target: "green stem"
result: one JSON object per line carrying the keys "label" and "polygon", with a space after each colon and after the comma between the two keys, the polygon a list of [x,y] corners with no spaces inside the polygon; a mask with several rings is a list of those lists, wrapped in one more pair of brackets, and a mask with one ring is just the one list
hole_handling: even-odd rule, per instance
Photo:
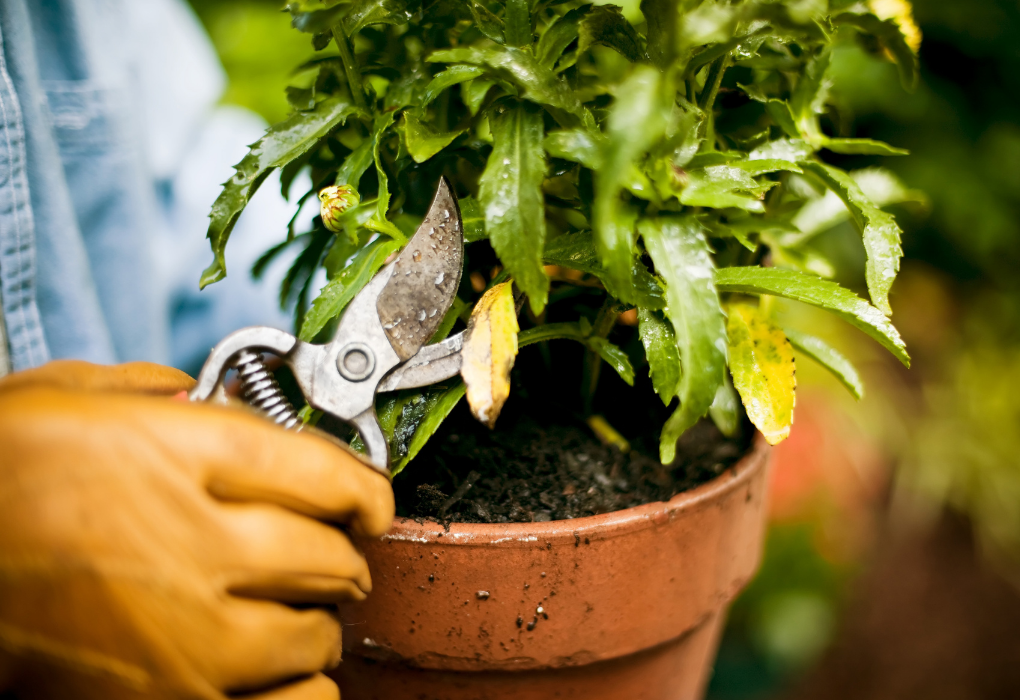
{"label": "green stem", "polygon": [[715,149],[714,106],[724,74],[730,63],[730,57],[726,55],[719,58],[710,67],[705,86],[702,92],[699,106],[705,114],[705,141],[711,149]]}
{"label": "green stem", "polygon": [[360,69],[353,54],[349,41],[340,23],[338,23],[332,27],[333,38],[338,48],[352,97],[356,106],[362,110],[367,110],[367,106],[365,96]]}
{"label": "green stem", "polygon": [[[582,384],[583,408],[585,415],[590,415],[592,411],[592,404],[600,373],[602,360],[598,352],[590,348],[585,353]],[[595,337],[606,338],[612,330],[623,307],[610,297],[607,297],[599,311],[593,324],[592,331],[588,337]]]}

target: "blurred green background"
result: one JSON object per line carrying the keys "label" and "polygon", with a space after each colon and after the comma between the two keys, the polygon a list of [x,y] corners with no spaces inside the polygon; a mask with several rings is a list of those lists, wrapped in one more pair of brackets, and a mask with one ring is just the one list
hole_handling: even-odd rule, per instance
{"label": "blurred green background", "polygon": [[[1020,5],[1014,0],[916,0],[912,12],[924,38],[920,51],[922,81],[913,94],[902,89],[894,66],[847,42],[832,61],[836,108],[827,116],[832,130],[881,140],[912,151],[904,158],[837,157],[847,169],[888,168],[902,183],[885,183],[885,194],[905,231],[903,272],[893,291],[894,321],[903,333],[915,362],[910,372],[899,368],[848,333],[844,340],[868,380],[869,396],[856,404],[825,374],[800,365],[797,418],[791,439],[777,450],[772,499],[773,520],[762,570],[733,607],[708,696],[722,700],[769,697],[966,698],[1020,697],[1020,418],[1020,48]],[[274,123],[289,113],[284,93],[294,67],[312,54],[307,36],[294,32],[276,0],[191,0],[214,42],[231,81],[223,101],[249,108]],[[861,240],[848,224],[835,224],[819,240],[848,269],[864,269]],[[802,310],[781,308],[809,325],[831,323]],[[859,289],[861,280],[840,279]]]}

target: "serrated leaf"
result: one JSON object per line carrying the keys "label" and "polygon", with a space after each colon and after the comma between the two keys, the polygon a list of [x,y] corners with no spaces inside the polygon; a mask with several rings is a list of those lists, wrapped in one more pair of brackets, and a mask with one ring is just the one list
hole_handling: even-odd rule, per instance
{"label": "serrated leaf", "polygon": [[543,133],[542,115],[539,111],[523,103],[499,105],[489,119],[493,138],[493,148],[479,182],[479,199],[485,214],[485,230],[493,247],[522,290],[528,295],[530,305],[534,313],[540,313],[547,301],[549,282],[543,270],[542,255],[546,237],[544,199],[541,187],[546,168],[542,145]]}
{"label": "serrated leaf", "polygon": [[533,40],[531,21],[527,0],[506,0],[505,9],[504,29],[505,41],[508,46],[519,47],[529,46]]}
{"label": "serrated leaf", "polygon": [[400,248],[401,242],[380,238],[363,248],[340,274],[324,286],[303,319],[299,338],[307,342],[311,341],[330,320],[339,316],[354,297],[366,285],[385,262],[388,256]]}
{"label": "serrated leaf", "polygon": [[519,331],[511,281],[492,286],[478,302],[472,312],[463,341],[461,375],[466,385],[468,403],[475,418],[492,428],[509,394],[510,386],[510,374],[518,349],[517,335]]}
{"label": "serrated leaf", "polygon": [[831,281],[795,270],[755,267],[731,267],[715,270],[715,283],[719,291],[774,295],[810,304],[830,311],[867,334],[888,350],[908,368],[910,359],[899,333],[883,313],[852,292]]}
{"label": "serrated leaf", "polygon": [[613,49],[632,62],[639,62],[645,57],[639,36],[630,23],[623,15],[620,7],[613,5],[602,5],[594,7],[580,19],[578,26],[578,54],[584,53],[595,45],[601,45]]}
{"label": "serrated leaf", "polygon": [[632,293],[633,283],[631,278],[634,253],[634,217],[623,208],[619,194],[633,165],[663,133],[666,123],[666,116],[660,93],[661,79],[658,71],[649,66],[638,66],[619,87],[607,121],[607,140],[603,152],[602,167],[595,172],[595,200],[592,211],[592,221],[601,262],[614,287],[624,295],[620,298],[626,301]]}
{"label": "serrated leaf", "polygon": [[671,463],[675,457],[676,442],[684,432],[706,414],[724,377],[726,366],[726,333],[725,320],[713,279],[713,261],[701,225],[691,216],[640,220],[637,227],[658,273],[666,283],[666,315],[674,327],[682,368],[682,373],[679,386],[680,406],[666,422],[660,440],[660,456],[663,463]]}
{"label": "serrated leaf", "polygon": [[211,221],[207,234],[214,256],[214,261],[202,274],[200,282],[202,288],[223,278],[226,274],[224,250],[234,225],[251,197],[273,169],[283,166],[315,147],[335,128],[356,112],[356,108],[340,96],[321,101],[312,111],[298,112],[283,122],[269,128],[263,137],[251,147],[250,151],[235,167],[236,174],[223,184],[223,189],[213,204],[210,214]]}
{"label": "serrated leaf", "polygon": [[428,106],[438,95],[451,86],[468,81],[483,75],[484,71],[481,67],[466,65],[453,65],[435,75],[425,88],[422,100],[422,107]]}
{"label": "serrated leaf", "polygon": [[890,315],[892,311],[888,301],[888,295],[899,269],[902,253],[901,242],[901,231],[893,216],[876,207],[847,172],[823,163],[811,161],[802,161],[804,169],[816,175],[845,202],[855,224],[862,234],[867,255],[866,276],[869,293],[873,303],[886,315]]}
{"label": "serrated leaf", "polygon": [[[543,256],[544,263],[579,270],[598,277],[612,296],[625,302],[634,304],[641,308],[657,310],[664,308],[665,303],[663,288],[640,259],[633,258],[631,278],[633,284],[629,290],[622,290],[615,287],[600,262],[592,232],[584,231],[578,233],[559,236],[548,243]],[[630,292],[630,299],[622,298],[626,292]]]}
{"label": "serrated leaf", "polygon": [[768,321],[756,306],[745,304],[732,304],[728,309],[729,364],[735,387],[741,398],[748,416],[770,445],[776,445],[788,437],[793,422],[796,382],[795,362],[793,349],[783,332]]}
{"label": "serrated leaf", "polygon": [[360,180],[369,167],[373,162],[374,139],[368,138],[361,142],[345,159],[338,172],[336,179],[336,185],[349,184],[357,190],[360,186]]}
{"label": "serrated leaf", "polygon": [[465,133],[466,129],[449,132],[436,132],[431,125],[417,117],[409,111],[405,111],[403,128],[408,152],[416,163],[422,163],[428,160],[445,148],[459,136]]}
{"label": "serrated leaf", "polygon": [[674,332],[669,322],[657,313],[648,309],[639,307],[637,311],[639,333],[649,365],[649,375],[652,381],[654,390],[658,394],[664,405],[668,406],[677,393],[681,371],[681,365]]}
{"label": "serrated leaf", "polygon": [[864,397],[864,385],[855,367],[847,358],[819,338],[789,329],[784,329],[784,333],[796,350],[815,360],[833,374],[850,392],[858,401]]}
{"label": "serrated leaf", "polygon": [[827,47],[816,56],[807,62],[804,68],[789,102],[789,108],[796,121],[797,129],[802,136],[811,142],[817,144],[825,138],[819,127],[818,116],[824,112],[832,80],[827,76],[831,61],[831,50]]}
{"label": "serrated leaf", "polygon": [[884,142],[862,138],[826,138],[822,143],[823,147],[836,153],[855,155],[898,156],[910,155],[908,150],[894,147]]}
{"label": "serrated leaf", "polygon": [[519,88],[521,97],[547,107],[552,115],[565,126],[575,126],[584,114],[583,106],[575,91],[552,71],[538,63],[537,59],[528,51],[506,46],[491,46],[486,48],[468,47],[435,51],[426,59],[431,62],[460,63],[486,67],[493,77],[502,79]]}

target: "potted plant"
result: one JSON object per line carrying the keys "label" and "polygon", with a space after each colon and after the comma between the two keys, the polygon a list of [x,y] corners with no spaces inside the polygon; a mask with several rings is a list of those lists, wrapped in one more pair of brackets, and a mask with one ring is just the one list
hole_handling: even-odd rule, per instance
{"label": "potted plant", "polygon": [[[774,322],[768,300],[778,296],[825,308],[865,332],[907,365],[906,349],[890,320],[888,297],[901,257],[899,228],[850,174],[826,162],[830,154],[901,154],[886,143],[846,137],[828,107],[828,67],[833,44],[851,38],[897,62],[907,85],[916,80],[916,49],[905,36],[910,6],[839,1],[644,0],[625,9],[570,0],[301,0],[288,5],[295,29],[309,33],[317,56],[298,68],[299,85],[287,90],[295,112],[254,144],[213,206],[208,234],[216,259],[203,275],[203,286],[225,276],[224,246],[246,203],[272,170],[280,169],[284,194],[307,171],[312,183],[296,202],[321,206],[309,232],[294,231],[260,260],[254,274],[290,246],[301,249],[283,283],[280,301],[294,303],[300,338],[324,342],[348,303],[414,230],[442,175],[459,195],[468,260],[458,297],[435,339],[462,322],[487,328],[480,378],[380,396],[377,411],[390,439],[399,512],[405,514],[381,542],[362,541],[376,588],[366,603],[345,607],[345,661],[339,673],[344,698],[695,697],[702,693],[727,603],[754,572],[760,555],[768,446],[787,437],[794,417],[795,353],[823,363],[858,397],[864,389],[851,363],[820,339]],[[842,201],[863,238],[869,301],[829,279],[835,272],[805,224],[829,191]],[[491,439],[458,422],[455,408],[466,392],[474,414],[492,426],[508,394],[514,355],[526,345],[513,379],[528,395],[512,399]],[[656,446],[630,450],[629,439],[657,433]],[[321,267],[329,280],[310,303],[311,288]],[[606,445],[578,437],[578,420]],[[517,319],[510,280],[525,305]],[[450,413],[452,425],[425,446]]]}

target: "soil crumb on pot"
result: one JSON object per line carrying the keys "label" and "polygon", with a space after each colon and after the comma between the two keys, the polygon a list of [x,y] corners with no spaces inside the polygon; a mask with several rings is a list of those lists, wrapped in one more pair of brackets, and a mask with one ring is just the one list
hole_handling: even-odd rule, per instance
{"label": "soil crumb on pot", "polygon": [[577,518],[624,509],[669,498],[714,478],[744,455],[749,446],[750,430],[743,430],[744,439],[727,440],[709,420],[703,420],[682,436],[674,465],[663,466],[656,457],[657,435],[651,433],[632,441],[632,448],[627,454],[597,441],[588,427],[579,420],[572,423],[568,415],[553,423],[523,412],[501,416],[497,429],[492,431],[474,421],[463,406],[459,406],[414,462],[394,480],[398,515],[444,523],[480,523],[537,522]]}

